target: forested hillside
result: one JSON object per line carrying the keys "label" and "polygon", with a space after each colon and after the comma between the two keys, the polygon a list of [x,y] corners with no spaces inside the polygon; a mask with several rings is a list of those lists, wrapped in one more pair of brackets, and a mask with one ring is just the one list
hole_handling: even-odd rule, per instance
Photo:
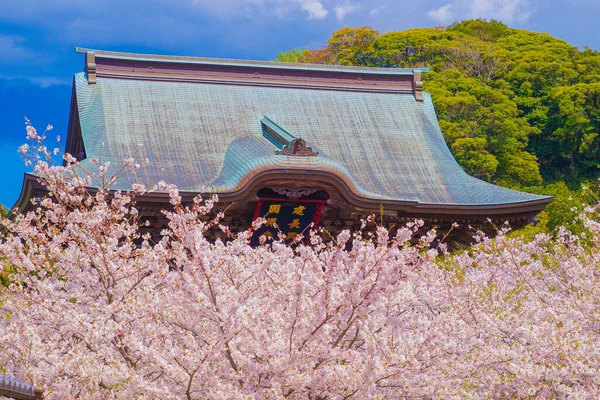
{"label": "forested hillside", "polygon": [[469,174],[500,185],[553,195],[558,199],[548,208],[547,224],[550,228],[572,217],[571,206],[579,204],[579,197],[584,196],[579,190],[582,182],[592,189],[597,187],[595,180],[600,174],[600,52],[587,48],[582,50],[548,34],[510,28],[498,21],[468,20],[446,27],[413,29],[381,33],[369,27],[343,28],[333,33],[326,47],[319,49],[294,49],[278,55],[278,61],[383,67],[427,67],[431,69],[424,77],[424,89],[432,95],[444,137],[457,160]]}

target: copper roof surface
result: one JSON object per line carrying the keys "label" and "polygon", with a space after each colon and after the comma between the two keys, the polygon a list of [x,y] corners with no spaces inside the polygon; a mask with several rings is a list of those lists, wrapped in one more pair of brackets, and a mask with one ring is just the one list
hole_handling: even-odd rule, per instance
{"label": "copper roof surface", "polygon": [[[551,201],[548,197],[515,191],[490,184],[467,175],[455,161],[442,136],[429,93],[423,93],[423,102],[416,101],[415,96],[400,87],[403,82],[390,81],[388,92],[375,87],[364,89],[347,86],[340,87],[312,84],[303,86],[247,81],[229,83],[225,80],[192,79],[189,74],[178,80],[176,72],[168,71],[169,80],[145,73],[138,75],[132,64],[118,64],[118,72],[104,59],[106,66],[104,74],[99,66],[95,84],[90,84],[86,73],[76,73],[74,82],[77,108],[86,155],[82,165],[91,169],[90,158],[102,156],[102,161],[110,161],[114,169],[132,154],[138,159],[148,158],[151,163],[132,175],[119,180],[115,189],[128,189],[134,181],[153,184],[161,180],[176,184],[181,191],[204,192],[212,188],[219,193],[240,192],[258,175],[267,171],[309,176],[312,172],[329,174],[342,182],[354,196],[365,199],[456,206],[478,206]],[[294,157],[275,154],[278,147],[263,135],[260,122],[266,117],[295,138],[302,138],[319,155],[314,157]],[[307,74],[323,72],[335,74],[339,67],[301,66]],[[132,56],[107,53],[109,58],[135,60]],[[360,72],[368,75],[383,71],[361,68]],[[344,79],[354,79],[350,74],[351,69],[344,69]],[[272,64],[285,75],[285,64]],[[272,65],[265,62],[257,62],[251,65],[262,67]],[[208,59],[193,59],[197,63],[213,63]],[[171,59],[179,63],[190,61],[180,57]],[[398,75],[412,75],[403,69]],[[146,63],[151,56],[139,57]],[[160,63],[165,58],[154,57]]]}

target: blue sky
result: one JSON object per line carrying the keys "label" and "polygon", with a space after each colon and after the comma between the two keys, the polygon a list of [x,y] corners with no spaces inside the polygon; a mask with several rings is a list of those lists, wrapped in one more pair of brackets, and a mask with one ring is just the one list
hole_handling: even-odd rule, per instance
{"label": "blue sky", "polygon": [[316,48],[323,46],[333,31],[341,27],[369,25],[382,32],[449,24],[454,21],[472,18],[498,19],[513,27],[549,33],[582,48],[600,49],[598,26],[600,19],[600,0],[258,0],[0,0],[0,165],[3,172],[3,184],[0,190],[0,203],[12,208],[20,193],[24,167],[15,149],[25,141],[24,115],[40,130],[48,124],[55,126],[51,136],[66,137],[71,91],[72,75],[83,69],[83,56],[74,52],[74,46],[118,51],[266,60],[273,59],[278,53],[296,47]]}

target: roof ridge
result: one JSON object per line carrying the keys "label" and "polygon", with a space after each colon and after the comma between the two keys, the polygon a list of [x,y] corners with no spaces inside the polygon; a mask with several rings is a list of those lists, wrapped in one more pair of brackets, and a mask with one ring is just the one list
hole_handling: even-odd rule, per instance
{"label": "roof ridge", "polygon": [[416,71],[423,73],[429,72],[429,68],[407,68],[385,67],[366,67],[322,64],[294,63],[260,60],[256,60],[225,58],[200,57],[188,56],[166,55],[120,52],[97,49],[91,49],[80,47],[75,47],[75,51],[81,54],[94,53],[96,57],[102,58],[115,59],[166,62],[180,62],[199,64],[228,65],[239,65],[269,68],[307,70],[314,70],[377,74],[402,75],[411,75]]}

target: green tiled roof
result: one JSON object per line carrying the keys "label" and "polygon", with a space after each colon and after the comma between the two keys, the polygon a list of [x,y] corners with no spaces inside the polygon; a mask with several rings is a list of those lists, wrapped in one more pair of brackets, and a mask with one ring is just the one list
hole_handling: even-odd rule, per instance
{"label": "green tiled roof", "polygon": [[[127,189],[137,180],[151,185],[161,180],[177,184],[181,191],[195,192],[214,187],[219,194],[240,190],[258,172],[272,169],[291,170],[328,170],[342,178],[354,194],[363,198],[416,202],[423,204],[466,205],[488,205],[517,203],[539,200],[545,197],[511,190],[490,184],[467,175],[455,161],[442,137],[429,94],[425,93],[423,102],[417,102],[412,95],[397,93],[382,93],[191,82],[98,77],[96,84],[88,85],[85,73],[75,75],[77,101],[87,158],[81,164],[92,168],[88,159],[101,155],[115,167],[135,153],[137,159],[149,158],[150,165],[143,166],[135,175],[120,180],[115,188]],[[303,138],[319,155],[315,157],[290,157],[274,154],[278,148],[263,135],[261,122],[265,116],[292,136]]]}

